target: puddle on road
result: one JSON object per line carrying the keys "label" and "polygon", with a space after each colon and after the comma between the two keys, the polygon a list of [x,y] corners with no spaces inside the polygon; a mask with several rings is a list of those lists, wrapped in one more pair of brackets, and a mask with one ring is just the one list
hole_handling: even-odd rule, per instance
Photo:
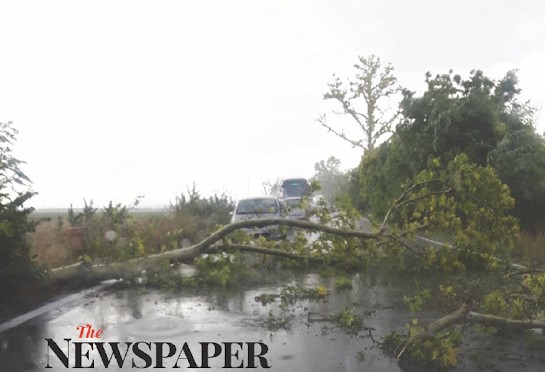
{"label": "puddle on road", "polygon": [[[200,363],[200,342],[262,342],[268,346],[267,360],[272,367],[269,371],[401,371],[396,360],[383,354],[365,330],[350,335],[326,322],[309,322],[308,312],[331,315],[351,306],[362,316],[365,328],[372,328],[373,337],[378,341],[393,330],[401,330],[414,315],[407,312],[401,301],[402,294],[408,292],[404,282],[394,282],[371,275],[353,275],[353,290],[338,293],[334,287],[334,278],[320,278],[316,273],[296,276],[286,275],[278,282],[233,293],[212,292],[204,296],[197,296],[187,293],[166,292],[142,287],[103,289],[96,293],[75,299],[70,303],[51,304],[49,310],[35,318],[0,334],[0,371],[62,371],[67,369],[49,352],[52,369],[44,369],[48,362],[47,337],[57,341],[63,352],[69,351],[62,339],[71,338],[75,342],[78,335],[77,326],[87,324],[104,331],[101,342],[121,342],[123,352],[125,342],[170,342],[180,348],[187,342],[196,360]],[[254,300],[255,296],[264,293],[278,293],[281,286],[286,284],[306,286],[325,285],[330,293],[327,300],[299,300],[283,314],[289,319],[288,328],[271,331],[264,327],[270,312],[278,317],[282,311],[276,303],[264,306]],[[122,368],[114,366],[104,369],[97,355],[95,371],[134,371],[129,362]],[[223,368],[223,356],[211,360],[211,370],[237,370]],[[454,371],[479,370],[468,358]],[[518,360],[506,366],[512,369],[524,370]],[[176,362],[175,356],[165,365],[167,370]],[[430,319],[433,315],[420,313],[419,319]],[[363,352],[363,360],[358,359],[358,352]],[[186,360],[178,364],[186,369]]]}

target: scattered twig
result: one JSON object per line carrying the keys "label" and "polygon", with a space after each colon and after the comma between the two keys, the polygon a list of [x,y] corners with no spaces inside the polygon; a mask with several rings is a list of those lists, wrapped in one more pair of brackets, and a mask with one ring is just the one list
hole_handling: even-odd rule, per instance
{"label": "scattered twig", "polygon": [[375,340],[373,336],[372,331],[373,329],[372,328],[368,328],[369,336],[374,344],[376,344],[380,346],[382,345],[382,342],[378,341]]}

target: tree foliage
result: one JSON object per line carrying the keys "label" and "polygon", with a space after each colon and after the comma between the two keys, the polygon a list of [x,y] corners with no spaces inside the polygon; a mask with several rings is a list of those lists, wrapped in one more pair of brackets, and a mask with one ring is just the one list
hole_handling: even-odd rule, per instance
{"label": "tree foliage", "polygon": [[273,180],[267,180],[262,183],[264,194],[281,198],[283,193],[282,184],[282,180],[281,178],[277,178]]}
{"label": "tree foliage", "polygon": [[320,189],[320,193],[330,205],[334,205],[335,198],[339,190],[347,181],[347,176],[340,168],[340,160],[331,155],[328,159],[320,161],[314,164],[315,173],[311,180],[319,182]]}
{"label": "tree foliage", "polygon": [[354,66],[356,71],[353,77],[345,82],[333,74],[333,81],[328,84],[328,90],[324,95],[324,100],[333,100],[340,107],[340,111],[332,111],[336,114],[348,116],[357,127],[362,136],[361,138],[353,138],[345,132],[341,125],[333,125],[329,123],[325,114],[317,118],[317,122],[342,139],[348,142],[354,147],[358,147],[364,150],[372,150],[384,135],[390,132],[398,117],[397,110],[392,111],[388,104],[398,91],[397,80],[393,73],[393,67],[389,64],[384,65],[378,57],[371,55],[367,57],[360,56],[358,62]]}
{"label": "tree foliage", "polygon": [[514,213],[522,222],[524,227],[533,232],[537,232],[545,226],[545,139],[539,135],[529,125],[522,128],[510,131],[497,145],[495,149],[490,152],[488,160],[490,165],[496,170],[502,181],[509,185],[516,202]]}
{"label": "tree foliage", "polygon": [[230,221],[230,213],[234,207],[233,201],[227,194],[217,194],[207,197],[202,196],[194,184],[187,192],[176,196],[174,201],[170,203],[168,213],[150,213],[146,216],[134,212],[143,196],[137,196],[131,204],[127,205],[110,201],[107,205],[100,209],[93,207],[93,201],[88,202],[84,199],[84,207],[81,212],[75,213],[72,207],[68,210],[68,219],[71,225],[82,229],[84,240],[85,251],[79,252],[85,254],[85,258],[90,261],[116,262],[145,256],[176,248],[180,245],[187,245],[204,238],[207,234],[218,226],[226,224]]}
{"label": "tree foliage", "polygon": [[401,105],[403,119],[390,141],[364,157],[360,166],[360,177],[362,189],[362,198],[369,211],[377,215],[384,215],[388,207],[386,201],[396,196],[403,184],[429,166],[431,159],[436,159],[444,167],[460,153],[466,154],[469,161],[481,166],[490,165],[502,181],[509,186],[515,201],[515,207],[512,212],[521,222],[523,228],[535,231],[543,222],[545,214],[545,190],[544,186],[545,166],[545,150],[543,138],[535,133],[533,126],[533,109],[526,103],[520,103],[518,97],[520,90],[517,86],[518,80],[514,71],[510,71],[499,82],[486,77],[482,71],[472,71],[469,77],[465,80],[451,72],[436,76],[426,73],[427,90],[419,97],[414,93],[404,89]]}
{"label": "tree foliage", "polygon": [[12,126],[11,122],[0,123],[0,289],[0,302],[7,301],[22,288],[30,288],[35,285],[43,275],[43,271],[31,260],[31,249],[27,234],[35,230],[36,222],[28,219],[33,208],[23,206],[35,193],[28,188],[30,180],[19,167],[24,163],[12,156],[11,146],[15,143],[18,132]]}
{"label": "tree foliage", "polygon": [[174,215],[177,225],[184,226],[183,238],[186,238],[194,242],[202,238],[204,234],[214,229],[219,225],[223,225],[230,222],[230,214],[234,209],[234,202],[232,198],[225,193],[216,193],[212,196],[204,197],[198,190],[194,184],[191,189],[188,189],[186,194],[182,194],[176,197],[174,203],[170,203],[170,210]]}
{"label": "tree foliage", "polygon": [[508,187],[500,181],[494,171],[489,167],[482,167],[471,163],[466,154],[459,154],[446,167],[442,167],[438,160],[432,161],[429,168],[420,172],[393,203],[394,207],[387,212],[388,221],[406,234],[440,231],[448,237],[450,242],[459,251],[472,250],[480,254],[497,254],[501,251],[513,246],[514,239],[518,236],[518,225],[516,220],[508,214],[514,204],[514,200],[510,195]]}

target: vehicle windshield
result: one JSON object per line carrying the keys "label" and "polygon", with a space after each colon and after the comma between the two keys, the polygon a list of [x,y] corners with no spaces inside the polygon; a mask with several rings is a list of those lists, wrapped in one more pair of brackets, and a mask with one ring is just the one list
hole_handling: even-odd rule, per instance
{"label": "vehicle windshield", "polygon": [[309,185],[306,179],[289,179],[284,181],[282,185],[284,197],[298,197],[303,196],[309,187]]}
{"label": "vehicle windshield", "polygon": [[286,204],[290,207],[301,207],[302,201],[300,198],[288,198],[290,199],[285,199]]}
{"label": "vehicle windshield", "polygon": [[278,212],[278,206],[276,200],[272,199],[246,199],[239,202],[236,213],[239,214],[247,214],[270,213],[274,214]]}

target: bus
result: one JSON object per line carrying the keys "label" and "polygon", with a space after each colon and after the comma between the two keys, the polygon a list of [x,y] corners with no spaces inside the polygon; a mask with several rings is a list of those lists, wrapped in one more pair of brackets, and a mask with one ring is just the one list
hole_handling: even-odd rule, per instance
{"label": "bus", "polygon": [[286,179],[282,182],[282,186],[283,198],[294,197],[302,197],[308,190],[310,186],[306,178],[291,178],[290,179]]}

